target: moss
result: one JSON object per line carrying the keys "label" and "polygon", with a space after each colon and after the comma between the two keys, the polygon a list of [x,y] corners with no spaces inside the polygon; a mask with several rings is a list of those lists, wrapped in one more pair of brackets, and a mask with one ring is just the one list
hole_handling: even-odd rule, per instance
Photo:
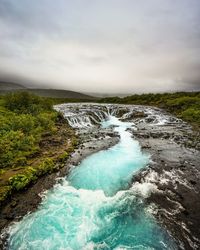
{"label": "moss", "polygon": [[69,157],[69,153],[67,152],[65,152],[59,156],[58,161],[61,163],[65,163],[66,161]]}
{"label": "moss", "polygon": [[50,158],[47,158],[36,168],[37,172],[38,177],[39,176],[43,175],[47,173],[52,173],[55,168],[56,168],[55,165],[54,161]]}
{"label": "moss", "polygon": [[0,187],[0,204],[4,201],[5,201],[7,197],[9,197],[11,193],[12,187],[8,185],[9,186],[6,186]]}
{"label": "moss", "polygon": [[6,172],[5,171],[4,169],[0,169],[0,175]]}
{"label": "moss", "polygon": [[75,137],[72,137],[71,142],[73,147],[72,152],[74,149],[75,148],[79,145],[79,141],[77,137],[73,136]]}

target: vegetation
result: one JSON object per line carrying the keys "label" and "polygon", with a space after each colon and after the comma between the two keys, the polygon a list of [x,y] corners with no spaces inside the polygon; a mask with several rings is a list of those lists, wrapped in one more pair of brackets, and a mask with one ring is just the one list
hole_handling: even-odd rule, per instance
{"label": "vegetation", "polygon": [[31,94],[27,92],[20,92],[18,93],[13,93],[0,97],[0,202],[6,199],[6,197],[14,191],[18,191],[24,189],[30,184],[36,181],[38,177],[54,171],[63,166],[64,163],[77,144],[77,140],[72,129],[68,125],[60,113],[53,110],[52,105],[57,100],[48,98],[42,98]]}
{"label": "vegetation", "polygon": [[105,103],[111,103],[132,104],[147,105],[156,106],[164,109],[184,120],[190,123],[194,126],[195,129],[199,130],[200,128],[200,92],[179,92],[178,93],[174,93],[152,94],[148,94],[136,95],[128,96],[123,98],[117,97],[103,98],[98,102]]}

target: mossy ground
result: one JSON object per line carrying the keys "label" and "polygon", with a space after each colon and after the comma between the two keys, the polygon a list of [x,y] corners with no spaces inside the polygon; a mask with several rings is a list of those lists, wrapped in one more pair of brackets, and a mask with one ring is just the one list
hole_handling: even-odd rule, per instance
{"label": "mossy ground", "polygon": [[30,185],[36,182],[39,177],[58,170],[59,168],[63,167],[67,159],[78,143],[73,129],[68,124],[61,114],[53,110],[51,100],[42,98],[26,93],[16,93],[2,97],[0,101],[0,186],[0,205],[3,204],[8,197],[15,192],[25,189]]}
{"label": "mossy ground", "polygon": [[70,155],[77,143],[77,139],[75,135],[73,130],[63,121],[56,124],[57,130],[53,135],[45,135],[40,142],[42,146],[39,151],[28,160],[27,165],[19,167],[20,166],[11,168],[9,167],[4,169],[0,175],[0,204],[2,204],[12,193],[23,189],[36,182],[39,177],[44,175],[58,170],[63,167],[66,161]]}

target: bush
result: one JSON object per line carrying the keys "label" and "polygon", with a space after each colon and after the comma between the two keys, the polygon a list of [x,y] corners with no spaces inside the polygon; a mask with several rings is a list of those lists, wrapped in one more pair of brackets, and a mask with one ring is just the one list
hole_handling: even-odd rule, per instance
{"label": "bush", "polygon": [[56,127],[55,124],[57,119],[58,113],[53,110],[51,106],[51,102],[47,99],[36,96],[26,92],[19,92],[6,95],[1,99],[0,114],[0,168],[21,166],[26,164],[29,157],[33,154],[39,150],[40,142],[44,133],[48,132],[52,133],[56,131]]}
{"label": "bush", "polygon": [[191,108],[190,108],[186,109],[186,110],[182,112],[181,117],[186,120],[190,122],[196,122],[200,124],[200,108],[199,110]]}
{"label": "bush", "polygon": [[11,193],[11,188],[12,190],[11,186],[1,186],[0,189],[0,203],[4,201]]}
{"label": "bush", "polygon": [[17,113],[31,114],[35,114],[34,115],[46,110],[52,110],[52,107],[51,102],[45,99],[29,93],[30,92],[19,92],[17,93],[12,93],[5,96],[5,106],[8,110],[13,111]]}
{"label": "bush", "polygon": [[1,131],[8,131],[12,130],[16,131],[19,130],[25,133],[32,134],[32,132],[36,127],[36,119],[34,116],[27,114],[17,115],[14,113],[10,113],[12,114],[1,116],[3,115],[0,115],[0,119]]}
{"label": "bush", "polygon": [[166,104],[171,108],[180,109],[182,110],[188,107],[192,107],[194,106],[200,108],[200,98],[196,97],[184,96],[185,97],[180,97],[172,100],[168,100]]}
{"label": "bush", "polygon": [[53,160],[49,158],[46,158],[37,168],[37,174],[38,176],[43,175],[47,173],[49,173],[53,172],[54,169],[56,169],[56,166]]}
{"label": "bush", "polygon": [[26,136],[23,132],[19,131],[12,131],[12,130],[0,136],[0,164],[1,168],[2,168],[10,166],[15,166],[19,164],[21,165],[22,163],[25,164],[26,162],[26,157],[37,151],[38,149],[35,145],[35,139],[32,135],[28,136]]}
{"label": "bush", "polygon": [[49,113],[51,112],[46,113],[42,112],[44,113],[40,113],[37,117],[37,125],[42,128],[43,131],[47,131],[54,132],[56,128],[55,127],[55,122],[57,117],[57,113],[55,112],[53,112]]}
{"label": "bush", "polygon": [[59,158],[59,162],[62,163],[66,163],[64,162],[68,159],[69,155],[67,152],[64,152]]}
{"label": "bush", "polygon": [[37,172],[36,170],[31,167],[30,168],[29,166],[23,174],[17,174],[14,176],[10,178],[9,179],[9,184],[11,185],[12,189],[16,190],[18,191],[23,189],[31,183],[37,180],[36,172]]}

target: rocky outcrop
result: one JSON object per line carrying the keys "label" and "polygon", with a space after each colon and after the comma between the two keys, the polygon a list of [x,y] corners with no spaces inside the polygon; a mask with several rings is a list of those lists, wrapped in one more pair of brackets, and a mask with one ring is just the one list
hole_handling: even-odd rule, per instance
{"label": "rocky outcrop", "polygon": [[192,148],[187,146],[188,139],[187,135],[192,133],[191,127],[180,121],[179,123],[167,124],[166,125],[154,126],[144,123],[139,123],[136,131],[132,131],[134,137],[140,142],[142,149],[150,154],[152,160],[148,168],[138,174],[133,180],[133,186],[135,183],[148,184],[146,183],[156,186],[146,200],[147,203],[156,205],[154,212],[158,219],[163,225],[178,241],[181,249],[199,249],[200,241],[200,231],[199,227],[200,221],[200,170],[199,166],[200,158],[200,153],[195,144]]}

